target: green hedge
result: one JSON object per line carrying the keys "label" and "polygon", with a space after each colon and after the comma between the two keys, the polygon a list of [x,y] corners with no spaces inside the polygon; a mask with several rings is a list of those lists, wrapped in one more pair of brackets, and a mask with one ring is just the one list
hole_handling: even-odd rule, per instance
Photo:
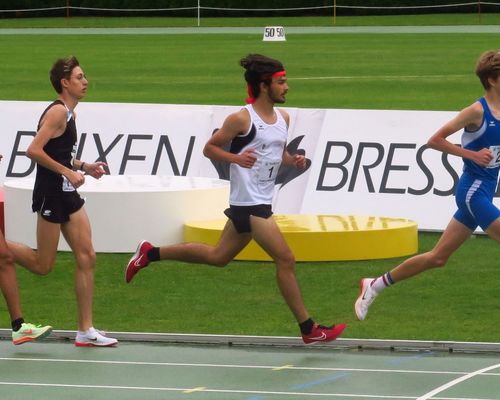
{"label": "green hedge", "polygon": [[[336,0],[337,8],[337,15],[380,15],[403,14],[440,13],[474,13],[478,11],[478,4],[456,7],[428,8],[418,8],[424,5],[448,5],[461,3],[461,0]],[[201,0],[201,7],[248,9],[274,9],[333,6],[335,0]],[[197,7],[198,0],[69,0],[69,5],[75,7],[82,7],[114,9],[157,9],[166,8]],[[233,17],[252,16],[264,16],[325,15],[332,15],[332,8],[294,11],[281,11],[245,12],[222,10],[202,10],[202,15],[206,17],[223,16]],[[66,7],[66,0],[1,0],[0,9],[6,10],[54,7]],[[174,12],[168,11],[162,13],[156,12],[119,12],[84,10],[77,10],[71,9],[69,14],[82,16],[89,15],[102,15],[106,16],[119,15],[123,16],[138,15],[145,16],[149,15],[190,16],[196,14],[195,10]],[[56,10],[54,11],[26,12],[16,13],[8,12],[0,13],[1,17],[43,16],[66,15],[66,10]],[[499,6],[482,4],[481,12],[500,12],[500,0],[493,0]],[[379,7],[416,7],[404,9],[383,9]],[[375,7],[370,9],[362,8],[346,8],[342,6],[357,7]]]}

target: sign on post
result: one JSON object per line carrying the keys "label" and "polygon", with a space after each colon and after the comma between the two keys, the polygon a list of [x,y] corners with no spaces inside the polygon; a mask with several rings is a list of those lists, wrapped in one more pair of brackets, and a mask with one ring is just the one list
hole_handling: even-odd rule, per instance
{"label": "sign on post", "polygon": [[270,26],[264,28],[263,41],[286,41],[285,32],[283,27],[281,26]]}

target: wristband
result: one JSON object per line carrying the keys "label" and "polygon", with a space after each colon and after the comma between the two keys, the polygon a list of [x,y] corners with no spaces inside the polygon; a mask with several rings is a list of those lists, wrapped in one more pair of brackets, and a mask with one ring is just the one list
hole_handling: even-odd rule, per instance
{"label": "wristband", "polygon": [[84,169],[85,162],[81,162],[80,169],[82,172]]}

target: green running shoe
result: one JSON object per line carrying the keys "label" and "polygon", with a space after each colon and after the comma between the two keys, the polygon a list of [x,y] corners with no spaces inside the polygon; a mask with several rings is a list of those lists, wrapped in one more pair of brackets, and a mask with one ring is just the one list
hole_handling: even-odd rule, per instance
{"label": "green running shoe", "polygon": [[12,339],[14,345],[19,345],[29,341],[32,341],[45,338],[52,332],[52,326],[46,326],[36,325],[29,323],[23,323],[20,329],[12,332]]}

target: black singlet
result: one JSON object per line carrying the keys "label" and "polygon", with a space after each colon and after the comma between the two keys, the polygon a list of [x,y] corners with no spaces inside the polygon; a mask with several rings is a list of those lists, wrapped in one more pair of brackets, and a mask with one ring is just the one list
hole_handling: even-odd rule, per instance
{"label": "black singlet", "polygon": [[[77,141],[77,135],[76,126],[73,114],[68,109],[68,117],[65,131],[61,136],[49,140],[43,149],[52,159],[65,166],[72,169],[72,154],[74,146]],[[34,198],[37,196],[54,195],[63,191],[63,185],[64,177],[60,174],[54,172],[37,163],[37,168],[36,177],[33,194]],[[61,100],[56,100],[47,107],[40,118],[38,125],[37,132],[40,128],[40,124],[47,111],[54,106],[61,104],[65,106]]]}

